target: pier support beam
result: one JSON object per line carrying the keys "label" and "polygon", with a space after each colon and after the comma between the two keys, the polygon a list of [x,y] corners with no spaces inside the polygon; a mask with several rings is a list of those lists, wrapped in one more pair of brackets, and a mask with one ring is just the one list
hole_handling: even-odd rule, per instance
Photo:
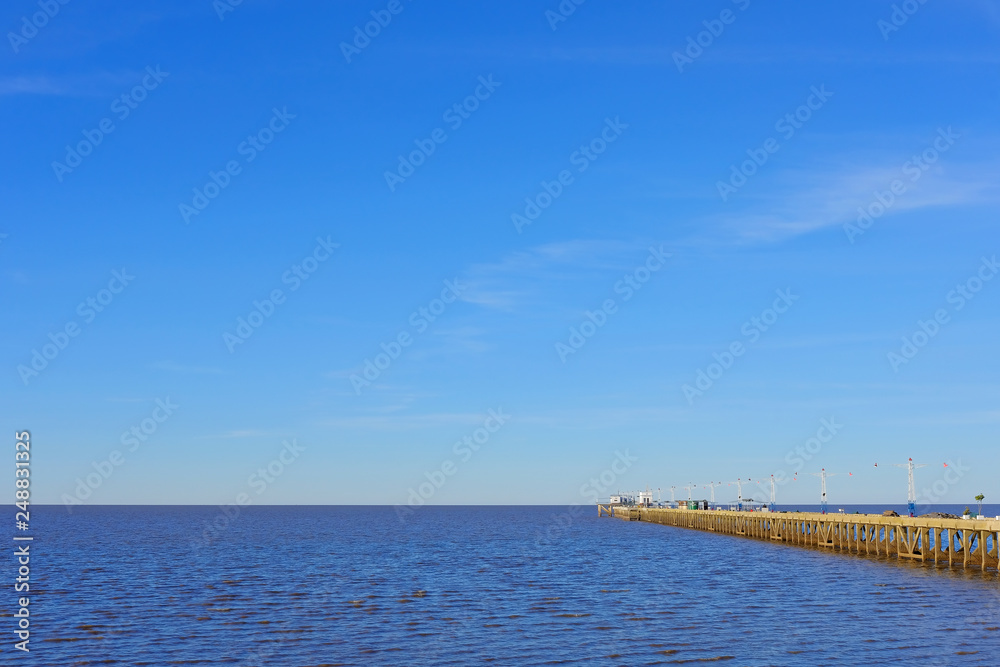
{"label": "pier support beam", "polygon": [[598,504],[598,516],[612,516],[629,521],[644,521],[679,527],[783,543],[803,547],[817,547],[834,551],[888,557],[974,568],[993,573],[1000,567],[1000,520],[969,520],[922,517],[887,517],[880,515],[834,515],[814,513],[781,513],[642,508]]}

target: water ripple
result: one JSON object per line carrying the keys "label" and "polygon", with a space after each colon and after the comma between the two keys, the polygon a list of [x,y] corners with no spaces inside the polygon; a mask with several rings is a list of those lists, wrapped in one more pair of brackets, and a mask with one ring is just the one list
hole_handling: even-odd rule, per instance
{"label": "water ripple", "polygon": [[33,658],[46,665],[287,665],[316,667],[332,665],[597,664],[617,665],[727,663],[743,665],[899,664],[977,665],[1000,652],[1000,585],[978,574],[836,554],[660,526],[578,515],[544,546],[534,542],[551,524],[552,508],[422,508],[402,523],[391,508],[247,508],[213,545],[195,546],[204,523],[218,516],[215,508],[81,508],[72,515],[52,506],[39,511],[40,534],[33,546]]}

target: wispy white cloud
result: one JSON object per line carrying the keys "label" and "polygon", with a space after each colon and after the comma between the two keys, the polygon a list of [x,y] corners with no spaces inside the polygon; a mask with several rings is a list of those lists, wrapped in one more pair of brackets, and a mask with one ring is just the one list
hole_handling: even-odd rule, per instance
{"label": "wispy white cloud", "polygon": [[994,424],[1000,422],[1000,410],[982,410],[978,411],[970,411],[909,414],[902,418],[885,420],[884,423],[888,425],[896,425],[909,428],[915,425],[926,426],[962,426],[986,424]]}
{"label": "wispy white cloud", "polygon": [[226,371],[216,367],[210,367],[191,365],[184,365],[168,360],[157,362],[151,365],[152,369],[184,374],[222,374]]}
{"label": "wispy white cloud", "polygon": [[[858,333],[845,332],[803,337],[797,337],[775,338],[761,341],[755,345],[756,349],[828,348],[838,346],[864,344],[865,343],[894,341],[898,340],[898,334],[894,332],[882,332]],[[703,353],[717,351],[719,346],[718,341],[705,341],[701,342],[673,343],[659,343],[655,345],[634,346],[631,350],[652,353],[680,352],[687,353],[692,352]]]}
{"label": "wispy white cloud", "polygon": [[648,244],[608,240],[574,240],[541,245],[510,253],[496,262],[472,265],[466,273],[469,288],[459,298],[469,303],[497,310],[510,311],[535,300],[545,287],[555,283],[568,283],[587,273],[634,268],[637,253],[643,252]]}
{"label": "wispy white cloud", "polygon": [[489,332],[484,328],[469,326],[462,326],[454,328],[435,330],[432,335],[446,348],[450,351],[463,350],[470,352],[482,352],[490,350],[494,347],[482,339]]}
{"label": "wispy white cloud", "polygon": [[389,431],[405,431],[455,425],[461,425],[472,426],[481,425],[486,415],[486,410],[482,412],[470,413],[443,413],[360,415],[333,418],[320,421],[319,425],[341,429],[351,429]]}
{"label": "wispy white cloud", "polygon": [[24,94],[43,95],[63,95],[67,90],[65,86],[47,76],[18,76],[0,78],[0,95],[20,95]]}
{"label": "wispy white cloud", "polygon": [[358,367],[353,368],[332,370],[324,373],[323,375],[325,378],[337,380],[348,380],[351,375],[358,373]]}
{"label": "wispy white cloud", "polygon": [[951,164],[946,167],[936,166],[925,172],[915,182],[902,172],[901,163],[880,165],[849,165],[837,169],[815,172],[794,171],[777,174],[778,185],[767,195],[758,196],[748,203],[743,213],[713,216],[709,221],[733,234],[741,241],[776,241],[853,221],[858,218],[858,207],[867,207],[876,201],[876,192],[887,192],[892,181],[899,179],[906,185],[906,191],[898,195],[879,220],[889,219],[902,213],[931,208],[956,207],[994,202],[1000,199],[1000,164]]}
{"label": "wispy white cloud", "polygon": [[[839,65],[864,65],[949,64],[988,65],[1000,63],[1000,54],[986,48],[965,51],[922,48],[905,51],[885,50],[881,39],[868,49],[851,48],[838,49],[799,43],[764,43],[748,48],[740,46],[714,45],[699,58],[699,63],[716,63],[746,67],[778,67],[788,63],[813,63]],[[677,76],[676,52],[682,52],[686,46],[685,36],[679,36],[668,45],[619,44],[540,48],[528,46],[513,50],[502,45],[480,45],[473,47],[449,46],[435,45],[417,49],[424,54],[457,56],[477,59],[512,59],[522,61],[560,62],[587,65],[591,64],[630,67],[666,68]],[[998,10],[984,6],[990,1],[984,0],[983,14],[992,22]],[[873,20],[871,27],[877,38],[879,33]]]}
{"label": "wispy white cloud", "polygon": [[262,437],[275,438],[288,437],[288,431],[280,431],[256,429],[249,428],[247,429],[235,429],[221,433],[197,436],[202,439],[230,439],[257,438]]}
{"label": "wispy white cloud", "polygon": [[122,92],[124,88],[137,84],[143,77],[143,71],[119,71],[115,72],[99,71],[71,75],[57,76],[36,74],[11,76],[0,76],[0,96],[30,95],[83,97],[100,96],[113,96]]}
{"label": "wispy white cloud", "polygon": [[226,438],[236,438],[259,437],[272,436],[271,432],[255,429],[243,429],[239,430],[235,430],[224,433],[217,437]]}
{"label": "wispy white cloud", "polygon": [[548,410],[543,413],[518,414],[518,423],[548,427],[564,430],[589,430],[606,428],[613,429],[625,426],[631,427],[641,423],[651,423],[656,424],[689,422],[698,418],[684,407],[674,407],[659,405],[652,406],[610,407],[600,407],[590,406],[582,408]]}

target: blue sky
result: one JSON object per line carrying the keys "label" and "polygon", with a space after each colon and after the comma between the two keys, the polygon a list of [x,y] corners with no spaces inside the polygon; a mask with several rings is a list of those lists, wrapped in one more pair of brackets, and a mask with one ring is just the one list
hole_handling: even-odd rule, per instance
{"label": "blue sky", "polygon": [[[35,31],[23,27],[40,5],[18,0],[1,10],[3,143],[0,272],[3,311],[0,416],[6,431],[32,430],[35,502],[231,504],[244,491],[257,503],[406,503],[426,481],[423,503],[589,503],[602,471],[617,490],[818,471],[853,472],[830,480],[831,502],[904,502],[906,473],[885,465],[913,459],[930,466],[918,472],[918,490],[942,478],[944,461],[963,472],[938,499],[965,504],[979,491],[996,496],[1000,280],[989,280],[997,252],[999,11],[986,1],[928,2],[894,18],[892,2],[800,3],[583,3],[561,22],[558,3],[287,3],[247,0],[227,11],[210,2],[67,3]],[[815,502],[819,480],[801,474],[779,488],[780,501]],[[250,481],[295,440],[300,448],[263,487]],[[385,22],[363,46],[346,47],[374,16]],[[843,426],[811,445],[825,418]],[[633,462],[610,473],[619,451]],[[860,228],[858,207],[876,214]]]}

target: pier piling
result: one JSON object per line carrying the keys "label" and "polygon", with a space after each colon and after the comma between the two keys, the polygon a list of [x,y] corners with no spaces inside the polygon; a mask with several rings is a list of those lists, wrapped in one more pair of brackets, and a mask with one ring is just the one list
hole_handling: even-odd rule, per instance
{"label": "pier piling", "polygon": [[801,547],[823,548],[838,552],[863,554],[992,571],[1000,570],[1000,519],[955,519],[924,517],[899,517],[864,514],[829,514],[798,512],[748,512],[656,508],[598,504],[599,514],[630,521],[643,521],[672,526],[759,539]]}

